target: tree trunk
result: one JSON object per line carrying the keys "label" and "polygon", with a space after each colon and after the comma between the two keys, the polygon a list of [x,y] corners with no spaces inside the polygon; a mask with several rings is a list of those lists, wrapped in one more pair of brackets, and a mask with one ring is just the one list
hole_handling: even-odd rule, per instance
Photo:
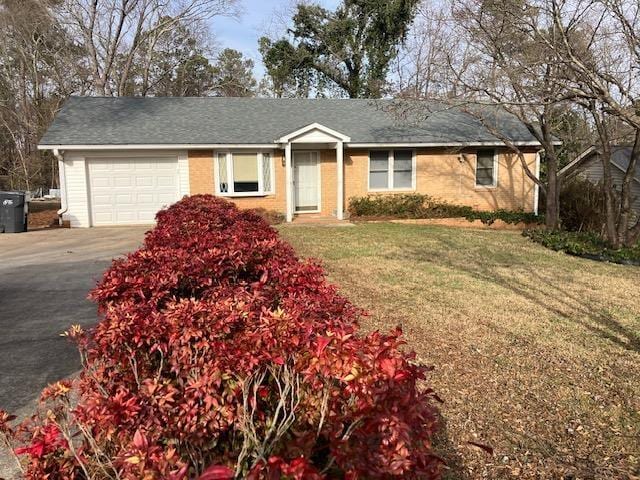
{"label": "tree trunk", "polygon": [[635,174],[638,157],[640,156],[640,129],[637,129],[635,135],[634,142],[627,170],[621,187],[620,210],[617,235],[619,243],[624,246],[631,247],[635,241],[635,237],[632,233],[633,226],[630,225],[632,220],[631,197],[631,187]]}
{"label": "tree trunk", "polygon": [[616,195],[612,181],[611,166],[611,151],[609,145],[602,145],[601,160],[603,164],[603,184],[605,204],[605,213],[606,217],[605,228],[605,232],[607,241],[612,247],[616,249],[620,247],[620,240],[618,236],[617,221]]}
{"label": "tree trunk", "polygon": [[589,106],[589,110],[593,117],[600,144],[600,157],[603,169],[603,185],[605,205],[605,233],[607,242],[615,249],[619,248],[620,244],[617,228],[618,218],[616,204],[616,194],[612,180],[611,165],[611,147],[612,143],[610,139],[609,130],[606,120],[603,116],[596,103],[592,101]]}
{"label": "tree trunk", "polygon": [[[548,120],[549,116],[548,107],[546,105],[538,120],[540,126],[541,134],[540,141],[545,150],[545,154],[547,167],[547,177],[545,215],[545,226],[547,230],[558,230],[560,227],[560,187],[561,180],[558,175],[559,166],[558,157],[554,143],[555,139],[550,130]],[[536,128],[531,124],[529,127],[530,132],[536,132]]]}

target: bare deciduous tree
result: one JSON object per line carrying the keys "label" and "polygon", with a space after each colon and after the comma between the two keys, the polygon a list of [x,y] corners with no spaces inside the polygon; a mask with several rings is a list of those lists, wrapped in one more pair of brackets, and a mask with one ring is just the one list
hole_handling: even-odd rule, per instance
{"label": "bare deciduous tree", "polygon": [[37,142],[63,101],[71,94],[86,95],[206,94],[198,76],[210,66],[206,57],[208,38],[207,22],[213,15],[235,15],[237,0],[0,0],[0,82],[0,176],[6,179],[7,187],[33,189],[56,186],[57,178],[53,156],[36,151]]}
{"label": "bare deciduous tree", "polygon": [[47,2],[40,0],[5,0],[0,6],[0,34],[4,40],[0,44],[0,153],[0,173],[8,176],[8,188],[30,188],[34,186],[51,185],[54,162],[40,155],[35,146],[39,137],[50,122],[62,98],[79,85],[75,77],[65,72],[74,65],[76,51],[49,13]]}
{"label": "bare deciduous tree", "polygon": [[[565,67],[564,76],[558,80],[574,99],[576,103],[591,115],[603,165],[607,240],[614,248],[633,245],[640,237],[640,218],[636,218],[631,209],[631,186],[640,158],[640,2],[636,0],[545,0],[544,7],[552,19],[554,28],[558,31],[559,41],[547,46]],[[611,154],[615,143],[632,143],[630,160],[625,170],[621,185],[614,184],[611,168]]]}
{"label": "bare deciduous tree", "polygon": [[456,98],[462,93],[457,90],[459,86],[451,69],[451,63],[455,63],[456,71],[465,71],[468,45],[456,33],[456,27],[449,8],[436,0],[427,0],[419,7],[414,24],[409,34],[391,68],[392,76],[390,80],[394,94],[399,97],[412,98]]}
{"label": "bare deciduous tree", "polygon": [[[469,109],[493,135],[499,138],[520,160],[525,173],[543,190],[546,201],[545,216],[546,226],[551,229],[559,228],[559,203],[560,181],[558,173],[560,167],[561,147],[556,131],[564,113],[570,108],[571,97],[557,80],[565,67],[551,53],[551,49],[547,45],[558,41],[558,35],[550,15],[523,0],[457,0],[454,5],[454,16],[469,47],[467,64],[462,71],[451,61],[456,80],[464,89],[466,101],[478,106]],[[525,161],[524,147],[514,142],[497,122],[492,107],[496,105],[516,117],[543,148],[546,168],[546,181],[540,180]],[[543,43],[538,36],[542,31],[546,39]]]}
{"label": "bare deciduous tree", "polygon": [[220,15],[234,15],[235,0],[194,0],[174,1],[152,0],[65,0],[55,9],[61,21],[73,37],[79,38],[86,51],[93,90],[100,95],[124,95],[134,60],[141,49],[145,48],[147,52],[152,52],[155,44],[165,35],[180,24],[186,24]]}

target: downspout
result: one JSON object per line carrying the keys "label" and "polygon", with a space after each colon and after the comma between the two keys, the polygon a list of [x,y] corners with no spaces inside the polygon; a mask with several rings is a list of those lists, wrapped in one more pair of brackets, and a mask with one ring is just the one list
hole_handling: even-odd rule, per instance
{"label": "downspout", "polygon": [[59,177],[59,181],[61,201],[61,208],[57,212],[59,219],[59,224],[62,225],[63,224],[62,215],[67,212],[68,206],[67,197],[66,178],[64,160],[63,156],[57,148],[53,148],[53,153],[58,161]]}
{"label": "downspout", "polygon": [[[539,214],[539,191],[540,187],[538,183],[535,183],[534,188],[534,201],[533,210],[535,215],[538,216]],[[540,151],[536,152],[535,167],[535,175],[538,180],[540,177],[540,163],[541,161],[540,156]]]}

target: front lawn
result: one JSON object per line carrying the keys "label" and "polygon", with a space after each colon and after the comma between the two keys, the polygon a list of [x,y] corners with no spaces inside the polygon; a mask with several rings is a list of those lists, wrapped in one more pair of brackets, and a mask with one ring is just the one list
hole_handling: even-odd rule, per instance
{"label": "front lawn", "polygon": [[[589,261],[550,251],[513,232],[463,230],[442,227],[377,223],[344,228],[280,226],[280,230],[301,255],[321,258],[332,279],[352,301],[372,312],[364,328],[387,330],[400,323],[410,346],[422,361],[435,366],[431,381],[442,399],[443,428],[436,447],[450,465],[449,479],[501,478],[635,478],[640,467],[640,268]],[[489,445],[494,450],[492,455],[468,442]]]}

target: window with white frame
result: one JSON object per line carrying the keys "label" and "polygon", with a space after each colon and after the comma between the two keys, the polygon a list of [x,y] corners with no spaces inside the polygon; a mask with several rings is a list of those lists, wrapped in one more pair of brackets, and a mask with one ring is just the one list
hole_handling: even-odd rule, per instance
{"label": "window with white frame", "polygon": [[255,152],[218,152],[217,157],[217,192],[223,195],[238,196],[264,195],[273,193],[273,162],[271,153]]}
{"label": "window with white frame", "polygon": [[405,190],[414,188],[414,177],[415,169],[414,152],[411,150],[372,150],[369,154],[369,190]]}
{"label": "window with white frame", "polygon": [[477,150],[476,161],[476,169],[475,174],[476,182],[476,186],[483,187],[495,187],[497,184],[497,163],[495,151],[496,150],[490,149]]}

